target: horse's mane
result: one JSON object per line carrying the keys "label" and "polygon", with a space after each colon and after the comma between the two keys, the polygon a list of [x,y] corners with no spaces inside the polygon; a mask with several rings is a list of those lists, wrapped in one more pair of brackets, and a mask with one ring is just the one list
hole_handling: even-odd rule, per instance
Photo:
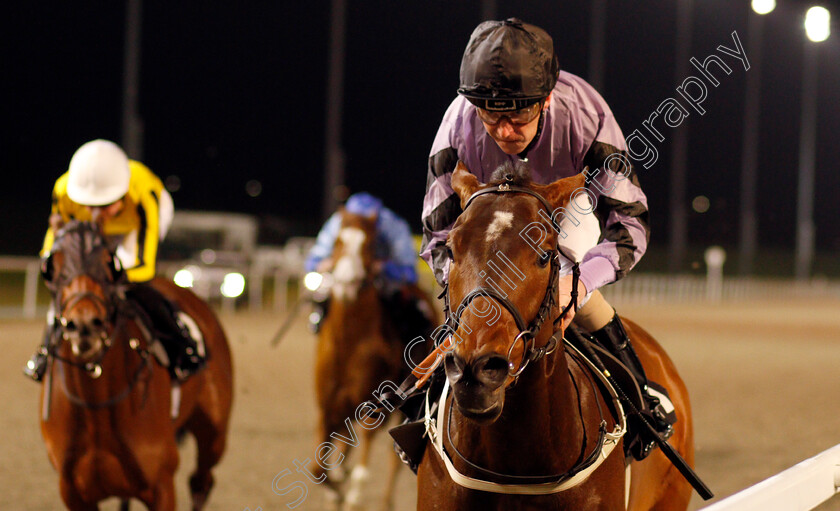
{"label": "horse's mane", "polygon": [[530,166],[524,161],[515,162],[507,161],[495,169],[491,175],[489,184],[496,185],[505,182],[518,186],[526,186],[532,183]]}

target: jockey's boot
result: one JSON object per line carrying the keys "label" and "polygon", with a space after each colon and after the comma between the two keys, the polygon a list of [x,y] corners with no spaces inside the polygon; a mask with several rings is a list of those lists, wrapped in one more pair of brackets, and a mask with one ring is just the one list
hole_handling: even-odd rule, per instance
{"label": "jockey's boot", "polygon": [[202,369],[206,364],[206,360],[203,354],[199,352],[197,342],[192,337],[188,328],[182,320],[176,306],[153,287],[145,283],[135,283],[126,291],[126,296],[145,312],[152,324],[150,325],[168,357],[170,374],[177,380],[182,382]]}
{"label": "jockey's boot", "polygon": [[50,321],[45,330],[42,342],[38,349],[26,363],[23,369],[24,375],[37,382],[42,382],[48,365],[48,347],[53,335],[54,323]]}
{"label": "jockey's boot", "polygon": [[48,358],[47,357],[47,349],[45,345],[41,345],[34,355],[28,360],[23,369],[24,375],[37,382],[41,382],[43,380],[47,367]]}
{"label": "jockey's boot", "polygon": [[199,353],[197,344],[190,334],[189,330],[180,318],[176,312],[170,316],[171,322],[167,329],[167,334],[160,333],[159,337],[170,360],[170,371],[181,383],[206,366],[206,358]]}
{"label": "jockey's boot", "polygon": [[[611,353],[628,368],[638,384],[645,402],[645,409],[639,411],[647,422],[656,430],[662,439],[668,439],[673,433],[672,425],[675,421],[671,402],[667,403],[670,413],[663,406],[662,399],[668,400],[667,394],[664,389],[648,381],[641,363],[634,349],[619,317],[616,313],[609,323],[602,328],[592,333],[597,342]],[[644,424],[637,423],[635,428],[637,435],[633,438],[625,439],[630,445],[626,446],[626,450],[638,460],[644,459],[656,446],[656,442]],[[634,418],[632,414],[628,419],[632,422],[642,418]]]}

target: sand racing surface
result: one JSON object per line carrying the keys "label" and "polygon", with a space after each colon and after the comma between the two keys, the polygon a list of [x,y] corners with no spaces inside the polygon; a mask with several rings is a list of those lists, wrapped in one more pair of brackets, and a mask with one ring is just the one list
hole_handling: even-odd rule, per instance
{"label": "sand racing surface", "polygon": [[[832,301],[762,302],[650,306],[638,307],[616,304],[620,312],[650,331],[669,352],[688,386],[694,413],[697,456],[696,471],[719,497],[729,495],[840,443],[840,400],[833,394],[840,389],[840,298]],[[284,469],[295,470],[293,460],[315,459],[315,410],[313,374],[314,338],[307,330],[302,314],[280,346],[272,350],[268,343],[282,320],[282,314],[242,312],[220,316],[232,346],[235,366],[235,401],[227,453],[215,472],[216,484],[206,510],[285,510],[293,495],[281,496],[272,491],[272,480]],[[0,395],[3,411],[0,415],[0,510],[63,510],[58,488],[58,477],[48,461],[39,428],[38,385],[22,377],[21,368],[41,338],[42,321],[2,320],[0,326],[3,354],[0,358]],[[391,445],[383,427],[373,455],[371,484],[365,497],[366,509],[378,509]],[[182,447],[177,486],[179,509],[189,509],[186,479],[194,464],[194,447],[190,440]],[[415,478],[406,468],[399,476],[396,511],[414,510]],[[311,482],[307,498],[297,509],[323,509],[325,491]],[[818,509],[840,509],[840,501],[835,498]],[[695,495],[689,509],[701,509],[702,501]],[[108,501],[102,509],[116,510],[116,501]],[[138,502],[131,509],[145,509]]]}

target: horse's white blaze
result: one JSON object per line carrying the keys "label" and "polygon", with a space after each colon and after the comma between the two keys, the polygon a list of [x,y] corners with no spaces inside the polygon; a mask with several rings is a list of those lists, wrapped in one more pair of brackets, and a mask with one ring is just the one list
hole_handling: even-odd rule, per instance
{"label": "horse's white blaze", "polygon": [[344,246],[344,252],[342,256],[336,263],[333,273],[335,281],[333,288],[334,295],[340,299],[354,299],[358,291],[359,285],[364,278],[364,269],[361,250],[366,234],[359,228],[345,227],[339,231],[338,236]]}
{"label": "horse's white blaze", "polygon": [[503,232],[512,226],[513,218],[513,212],[495,211],[493,220],[489,226],[485,238],[486,243],[492,242],[501,236]]}

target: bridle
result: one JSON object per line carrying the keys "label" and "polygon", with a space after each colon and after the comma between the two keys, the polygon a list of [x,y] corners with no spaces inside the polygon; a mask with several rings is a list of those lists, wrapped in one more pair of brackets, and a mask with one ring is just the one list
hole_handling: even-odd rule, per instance
{"label": "bridle", "polygon": [[[586,376],[594,394],[598,392],[593,377],[599,379],[607,390],[616,408],[617,422],[613,431],[608,432],[604,413],[599,402],[598,440],[587,454],[585,435],[578,462],[565,473],[537,476],[519,476],[495,472],[472,462],[456,448],[451,435],[452,400],[447,404],[449,383],[447,378],[438,403],[436,416],[432,412],[427,392],[425,404],[425,426],[433,447],[439,455],[451,479],[459,485],[471,489],[504,494],[537,495],[553,494],[575,487],[588,478],[610,454],[626,431],[625,416],[616,391],[606,376],[573,346],[569,345],[571,358]],[[509,375],[516,381],[530,362],[535,362],[557,350],[563,332],[558,329],[558,324],[572,307],[577,308],[579,269],[577,263],[573,265],[571,299],[553,322],[553,333],[544,346],[536,347],[535,340],[552,308],[557,304],[561,249],[555,242],[550,252],[550,274],[542,302],[534,318],[526,324],[518,308],[498,290],[492,287],[479,286],[466,294],[453,314],[450,310],[448,284],[443,293],[448,332],[456,332],[461,316],[471,302],[480,296],[494,299],[511,314],[520,332],[508,350]],[[503,183],[478,190],[469,197],[464,206],[464,212],[476,198],[486,194],[523,193],[537,198],[548,215],[556,232],[560,232],[548,201],[538,193],[528,188],[512,185],[509,175]],[[443,444],[444,433],[455,455],[474,471],[495,481],[466,476],[455,468]],[[523,356],[517,369],[510,360],[513,349],[520,339],[523,343]],[[572,376],[573,385],[578,385]]]}
{"label": "bridle", "polygon": [[[57,232],[53,248],[42,264],[42,276],[53,297],[54,320],[58,320],[58,327],[54,329],[47,347],[47,356],[84,370],[96,378],[101,375],[101,362],[111,345],[111,336],[102,331],[104,348],[99,352],[95,360],[81,363],[58,354],[59,342],[64,336],[69,325],[64,313],[84,300],[89,300],[105,311],[106,318],[103,327],[110,330],[111,334],[123,327],[123,321],[118,312],[119,297],[124,290],[125,282],[124,274],[117,258],[111,254],[111,265],[103,265],[99,259],[102,251],[109,251],[95,223],[71,222]],[[89,290],[74,292],[64,299],[62,289],[79,276],[87,276],[103,291],[101,295]],[[57,275],[55,274],[54,263],[55,256],[59,252],[65,253],[64,262]]]}
{"label": "bridle", "polygon": [[[449,332],[457,331],[462,314],[477,297],[493,298],[511,314],[520,332],[516,337],[508,350],[509,372],[510,376],[518,378],[530,362],[535,362],[556,350],[563,332],[556,328],[572,307],[577,308],[579,269],[577,262],[573,265],[571,299],[553,322],[553,334],[544,346],[536,347],[535,340],[552,308],[557,305],[561,249],[555,242],[550,251],[546,252],[550,260],[550,273],[543,299],[534,318],[527,325],[517,306],[499,290],[491,286],[478,286],[464,296],[454,313],[450,310],[449,289],[448,283],[443,292],[446,323]],[[507,176],[505,182],[498,185],[482,188],[471,195],[464,206],[464,212],[480,196],[492,194],[522,193],[536,198],[551,220],[555,232],[560,232],[560,228],[552,214],[552,207],[542,195],[528,188],[513,185],[511,176]],[[523,342],[523,354],[518,368],[509,360],[518,341]]]}
{"label": "bridle", "polygon": [[[85,371],[91,378],[95,379],[102,375],[101,363],[112,346],[115,333],[124,331],[129,312],[124,297],[127,280],[117,258],[111,253],[110,265],[103,265],[99,258],[103,250],[110,252],[95,224],[72,222],[57,232],[53,250],[42,263],[42,275],[53,296],[54,319],[58,321],[57,327],[53,329],[45,353],[48,358],[59,361],[66,365]],[[92,361],[80,362],[58,354],[60,343],[65,336],[68,323],[64,313],[84,300],[90,300],[106,311],[101,339],[103,346]],[[141,345],[135,338],[129,342],[129,348],[137,353],[141,360],[124,389],[112,397],[100,402],[90,402],[72,394],[67,387],[63,367],[59,367],[64,392],[73,403],[89,408],[96,409],[115,405],[127,397],[138,382],[144,370],[150,368],[151,359],[149,350]],[[79,276],[86,276],[95,282],[102,291],[101,295],[89,290],[72,293],[64,299],[62,289]],[[72,253],[74,257],[66,257],[58,274],[54,273],[53,260],[57,252]],[[72,233],[78,234],[73,238],[67,236]]]}

